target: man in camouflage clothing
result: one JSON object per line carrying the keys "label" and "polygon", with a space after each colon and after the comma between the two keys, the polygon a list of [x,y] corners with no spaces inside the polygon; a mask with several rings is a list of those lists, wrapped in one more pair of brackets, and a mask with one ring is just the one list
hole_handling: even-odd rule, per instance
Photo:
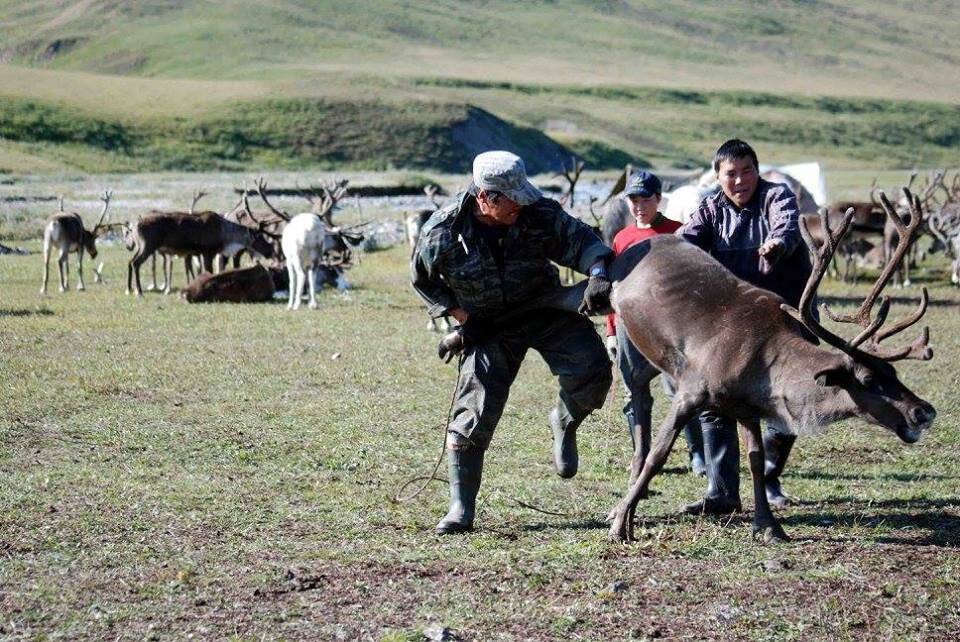
{"label": "man in camouflage clothing", "polygon": [[[549,417],[554,439],[554,462],[559,476],[569,478],[577,473],[576,429],[589,413],[601,406],[611,383],[610,364],[601,340],[590,320],[573,312],[537,310],[518,316],[515,309],[561,286],[555,263],[590,275],[583,306],[590,313],[606,308],[611,287],[605,265],[613,255],[591,228],[564,212],[556,201],[546,198],[528,181],[522,159],[507,151],[481,153],[474,160],[472,185],[453,204],[433,214],[423,228],[411,260],[412,285],[426,303],[431,317],[450,315],[458,322],[463,356],[447,440],[451,503],[448,513],[435,527],[438,534],[471,531],[485,452],[505,406],[510,388],[529,347],[540,353],[560,383],[559,398]],[[448,350],[441,342],[441,358]]]}

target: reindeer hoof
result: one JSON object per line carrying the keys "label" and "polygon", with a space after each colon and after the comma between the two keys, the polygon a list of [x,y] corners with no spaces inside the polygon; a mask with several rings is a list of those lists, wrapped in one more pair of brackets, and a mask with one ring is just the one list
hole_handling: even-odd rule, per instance
{"label": "reindeer hoof", "polygon": [[85,291],[85,287],[81,286],[78,286],[77,289],[78,293],[80,291]]}
{"label": "reindeer hoof", "polygon": [[614,523],[611,527],[608,533],[608,539],[613,543],[623,544],[629,542],[627,531],[625,524],[618,525]]}
{"label": "reindeer hoof", "polygon": [[779,524],[767,525],[769,526],[758,525],[754,525],[752,534],[754,541],[760,541],[763,545],[783,543],[791,540]]}
{"label": "reindeer hoof", "polygon": [[318,304],[315,302],[311,302],[308,307],[312,310],[318,309]]}
{"label": "reindeer hoof", "polygon": [[608,514],[606,518],[604,522],[612,524],[616,518],[618,513],[618,508],[615,506]]}

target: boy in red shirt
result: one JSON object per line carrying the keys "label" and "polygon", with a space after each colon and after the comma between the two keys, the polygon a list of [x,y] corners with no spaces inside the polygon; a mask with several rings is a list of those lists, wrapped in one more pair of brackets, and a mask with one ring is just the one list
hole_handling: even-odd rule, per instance
{"label": "boy in red shirt", "polygon": [[[639,443],[644,459],[649,451],[651,440],[651,418],[653,401],[646,378],[640,374],[651,366],[616,323],[616,314],[610,314],[607,318],[607,348],[612,360],[617,363],[624,383],[626,400],[623,411],[634,448]],[[680,227],[680,223],[664,217],[658,210],[661,199],[662,186],[659,177],[649,172],[643,171],[633,176],[623,193],[623,198],[627,199],[636,224],[623,229],[614,238],[613,247],[615,254],[619,255],[632,246],[659,234],[672,234]],[[702,438],[698,419],[694,419],[684,429],[691,466],[698,475],[704,475],[706,471],[703,454]],[[669,398],[673,397],[674,387],[667,377],[661,377],[663,388]]]}

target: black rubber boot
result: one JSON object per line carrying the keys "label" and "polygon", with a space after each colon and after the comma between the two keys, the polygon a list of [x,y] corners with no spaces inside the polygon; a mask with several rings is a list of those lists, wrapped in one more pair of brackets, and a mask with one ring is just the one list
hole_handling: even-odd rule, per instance
{"label": "black rubber boot", "polygon": [[739,442],[735,423],[732,419],[710,415],[701,415],[701,426],[706,464],[706,474],[708,483],[706,495],[703,499],[685,506],[685,512],[692,514],[721,515],[741,511],[741,504],[739,493]]}
{"label": "black rubber boot", "polygon": [[553,449],[555,468],[559,476],[563,478],[571,478],[576,475],[578,468],[578,455],[576,439],[576,431],[585,416],[578,419],[574,418],[566,409],[558,405],[549,413],[549,421],[553,434]]}
{"label": "black rubber boot", "polygon": [[451,503],[448,512],[435,528],[436,533],[440,535],[467,532],[472,531],[475,512],[476,499],[480,486],[484,455],[485,451],[475,446],[468,446],[448,450],[448,468]]}
{"label": "black rubber boot", "polygon": [[796,435],[788,435],[769,430],[765,430],[763,434],[763,441],[765,457],[764,470],[765,489],[768,502],[772,508],[783,509],[789,502],[789,498],[783,493],[780,481],[780,476],[784,469],[788,457],[796,440]]}
{"label": "black rubber boot", "polygon": [[706,476],[707,472],[706,464],[704,456],[704,449],[702,433],[699,422],[696,418],[684,427],[683,433],[687,447],[689,460],[692,471],[699,476]]}
{"label": "black rubber boot", "polygon": [[627,421],[628,429],[630,435],[632,448],[635,453],[639,442],[642,453],[642,459],[645,460],[651,448],[651,427],[652,404],[646,405],[642,403],[635,403],[631,401],[624,407],[624,415]]}

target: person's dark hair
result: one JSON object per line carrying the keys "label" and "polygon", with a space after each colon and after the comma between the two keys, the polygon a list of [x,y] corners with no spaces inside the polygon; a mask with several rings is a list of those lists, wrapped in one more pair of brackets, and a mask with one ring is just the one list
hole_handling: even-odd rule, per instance
{"label": "person's dark hair", "polygon": [[716,152],[713,163],[714,172],[717,172],[722,161],[732,161],[746,157],[751,159],[756,169],[760,169],[757,156],[753,148],[747,143],[739,139],[730,139],[721,145]]}

